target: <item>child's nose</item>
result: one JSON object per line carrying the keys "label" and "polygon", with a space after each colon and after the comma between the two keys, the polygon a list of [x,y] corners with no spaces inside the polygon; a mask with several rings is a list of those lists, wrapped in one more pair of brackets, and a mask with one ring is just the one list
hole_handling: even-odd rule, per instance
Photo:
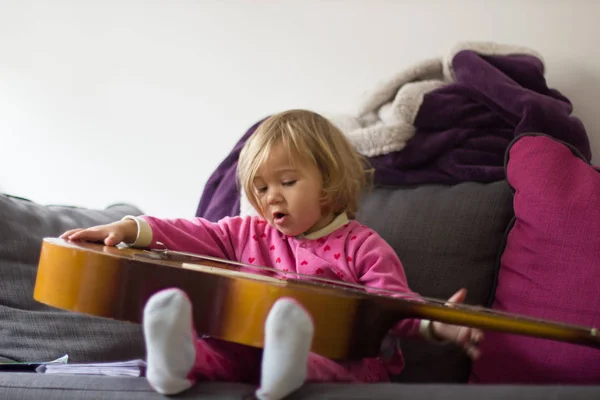
{"label": "child's nose", "polygon": [[267,200],[268,204],[276,204],[282,201],[282,197],[278,190],[273,190],[268,192]]}

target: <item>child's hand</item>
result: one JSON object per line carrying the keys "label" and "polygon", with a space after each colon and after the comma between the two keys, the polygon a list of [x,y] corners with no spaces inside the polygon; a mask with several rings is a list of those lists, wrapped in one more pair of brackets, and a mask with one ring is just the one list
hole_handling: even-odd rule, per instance
{"label": "child's hand", "polygon": [[134,242],[137,236],[137,225],[135,221],[131,220],[124,220],[109,224],[96,226],[85,229],[78,228],[67,231],[60,236],[61,239],[72,240],[90,241],[93,242],[100,241],[109,246],[115,246],[124,241],[129,243]]}
{"label": "child's hand", "polygon": [[[476,359],[480,354],[478,348],[478,344],[483,338],[483,332],[478,329],[467,327],[447,324],[437,321],[433,321],[431,327],[433,331],[433,335],[439,338],[439,339],[451,341],[462,347],[471,358]],[[453,303],[462,303],[466,296],[466,289],[461,289],[448,299],[449,306]]]}

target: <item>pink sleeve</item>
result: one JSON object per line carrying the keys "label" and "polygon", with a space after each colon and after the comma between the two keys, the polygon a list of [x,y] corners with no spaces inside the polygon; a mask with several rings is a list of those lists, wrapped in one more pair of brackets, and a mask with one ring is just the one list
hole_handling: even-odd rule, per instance
{"label": "pink sleeve", "polygon": [[149,248],[160,248],[159,241],[171,250],[191,252],[231,260],[238,260],[239,256],[246,243],[252,223],[252,218],[238,217],[227,217],[215,223],[202,218],[184,219],[161,219],[149,216],[141,216],[149,225],[152,231],[152,240]]}
{"label": "pink sleeve", "polygon": [[[416,299],[420,299],[420,296],[409,288],[402,264],[395,252],[385,240],[376,234],[373,234],[364,241],[357,250],[355,259],[358,276],[361,283],[366,286],[397,292],[399,295],[386,294],[394,297],[405,298],[412,300]],[[421,319],[407,318],[401,320],[393,326],[391,332],[403,337],[415,337],[420,336],[419,331]]]}

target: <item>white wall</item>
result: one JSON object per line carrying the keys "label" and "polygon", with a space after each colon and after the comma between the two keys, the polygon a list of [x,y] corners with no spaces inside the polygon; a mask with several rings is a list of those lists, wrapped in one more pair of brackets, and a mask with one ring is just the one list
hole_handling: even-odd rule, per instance
{"label": "white wall", "polygon": [[0,190],[40,202],[102,207],[119,200],[134,203],[146,212],[164,216],[193,216],[206,179],[248,127],[258,119],[270,113],[292,107],[304,107],[326,112],[343,113],[354,109],[361,94],[402,69],[425,58],[443,56],[452,45],[461,40],[488,40],[531,47],[542,53],[546,59],[548,84],[568,95],[587,128],[596,157],[600,152],[600,113],[596,112],[600,90],[600,47],[596,43],[600,35],[600,3],[593,0],[416,1],[202,1],[163,1],[0,0]]}

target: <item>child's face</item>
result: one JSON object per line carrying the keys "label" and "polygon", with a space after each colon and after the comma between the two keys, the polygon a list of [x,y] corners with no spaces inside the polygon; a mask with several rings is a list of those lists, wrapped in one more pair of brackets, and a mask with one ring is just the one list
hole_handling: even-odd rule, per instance
{"label": "child's face", "polygon": [[320,198],[322,194],[322,180],[320,172],[315,166],[309,165],[293,166],[283,146],[279,144],[273,148],[271,153],[259,170],[253,182],[258,200],[264,217],[268,222],[281,232],[289,236],[294,236],[304,233],[308,233],[318,230],[330,223],[333,218],[331,214],[322,215],[322,204]]}

